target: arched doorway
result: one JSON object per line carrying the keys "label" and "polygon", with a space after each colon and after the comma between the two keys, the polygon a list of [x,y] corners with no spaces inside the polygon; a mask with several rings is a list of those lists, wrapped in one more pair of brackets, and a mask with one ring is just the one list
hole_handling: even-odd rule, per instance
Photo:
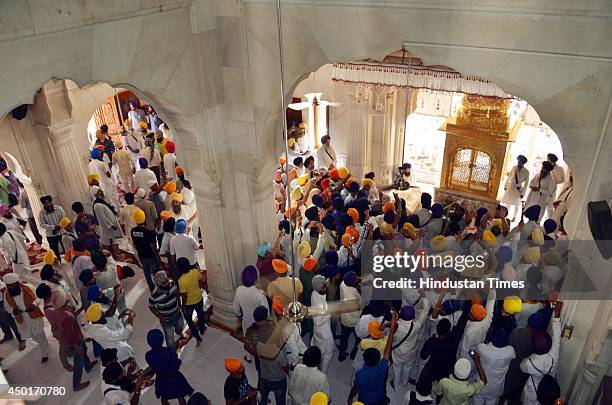
{"label": "arched doorway", "polygon": [[[455,189],[483,195],[492,201],[501,199],[508,176],[519,154],[527,156],[531,178],[539,173],[542,163],[550,152],[558,157],[557,165],[566,173],[564,183],[568,183],[570,169],[565,161],[560,139],[550,127],[542,121],[534,108],[526,101],[507,93],[494,83],[480,78],[464,76],[450,68],[443,66],[426,66],[420,58],[407,52],[403,58],[401,51],[386,56],[382,62],[367,60],[349,63],[328,64],[301,78],[293,87],[293,92],[287,113],[290,139],[294,131],[301,142],[295,141],[288,160],[301,156],[305,159],[316,154],[316,138],[319,133],[330,135],[338,157],[338,165],[346,165],[358,180],[369,171],[376,172],[377,184],[390,184],[398,166],[406,162],[412,165],[413,186],[417,187],[416,194],[424,191],[432,194],[442,184],[449,184]],[[489,109],[483,108],[485,121],[489,119],[489,112],[496,102],[503,110],[503,118],[497,116],[495,125],[504,125],[506,140],[487,148],[475,138],[467,138],[460,148],[458,144],[445,154],[447,135],[443,128],[465,107],[465,94],[476,94],[475,102],[491,102]],[[407,195],[409,203],[414,208],[418,203],[418,196]],[[313,129],[314,110],[321,119]],[[444,161],[452,170],[443,171]],[[317,103],[313,103],[313,96],[318,97]],[[557,194],[564,188],[560,184]]]}

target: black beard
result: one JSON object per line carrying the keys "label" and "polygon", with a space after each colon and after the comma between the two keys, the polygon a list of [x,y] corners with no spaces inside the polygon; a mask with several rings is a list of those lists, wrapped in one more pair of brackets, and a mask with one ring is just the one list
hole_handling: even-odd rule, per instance
{"label": "black beard", "polygon": [[21,295],[21,287],[17,286],[19,287],[11,288],[7,288],[7,291],[8,289],[10,295],[14,297]]}

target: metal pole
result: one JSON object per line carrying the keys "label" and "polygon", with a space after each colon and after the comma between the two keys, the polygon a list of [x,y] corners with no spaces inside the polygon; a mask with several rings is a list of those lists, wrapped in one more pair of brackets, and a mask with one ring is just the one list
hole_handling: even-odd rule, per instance
{"label": "metal pole", "polygon": [[[281,111],[283,126],[283,137],[287,162],[285,163],[288,167],[289,150],[288,143],[287,124],[285,98],[284,79],[284,69],[283,48],[282,37],[281,14],[281,4],[280,0],[277,0],[276,4],[277,12],[277,28],[279,51],[280,77],[280,89]],[[295,268],[295,263],[293,263],[294,256],[293,241],[294,233],[291,218],[291,183],[288,179],[287,188],[287,200],[289,216],[289,227],[292,264]],[[292,302],[297,302],[295,278],[295,269],[292,269],[292,274],[293,298]]]}

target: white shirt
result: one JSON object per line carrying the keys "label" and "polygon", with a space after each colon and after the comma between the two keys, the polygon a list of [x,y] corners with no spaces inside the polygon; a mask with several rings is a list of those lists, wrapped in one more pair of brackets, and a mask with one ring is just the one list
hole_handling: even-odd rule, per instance
{"label": "white shirt", "polygon": [[104,400],[106,405],[130,405],[132,396],[133,394],[130,393],[121,389],[119,386],[107,384],[103,381],[101,383],[101,389],[104,396]]}
{"label": "white shirt", "polygon": [[29,260],[23,235],[11,229],[6,231],[0,238],[0,248],[5,251],[8,258],[12,263],[27,264],[29,268]]}
{"label": "white shirt", "polygon": [[419,227],[423,227],[430,219],[431,217],[431,213],[429,209],[421,208],[414,210],[413,214],[418,216],[419,220]]}
{"label": "white shirt", "polygon": [[89,335],[104,348],[116,348],[118,361],[121,362],[130,358],[134,357],[134,352],[127,340],[132,336],[133,330],[133,326],[128,324],[123,328],[116,330],[114,330],[103,324],[86,324],[85,328]]}
{"label": "white shirt", "polygon": [[145,122],[146,124],[146,116],[145,111],[139,108],[134,109],[136,110],[130,110],[128,113],[128,119],[130,120],[132,128],[135,130],[139,130],[140,129],[139,124],[141,122]]}
{"label": "white shirt", "polygon": [[144,141],[142,136],[139,131],[131,131],[125,135],[125,144],[135,151],[139,152],[134,152],[128,149],[131,153],[138,153],[143,150],[144,145]]}
{"label": "white shirt", "polygon": [[[358,290],[354,287],[347,286],[343,280],[340,285],[340,300],[358,300],[361,308],[361,296]],[[341,313],[340,318],[342,325],[353,328],[357,325],[361,316],[361,311],[354,311],[356,312]]]}
{"label": "white shirt", "polygon": [[565,183],[565,171],[563,167],[557,164],[555,164],[552,171],[551,170],[550,174],[557,184],[561,184]]}
{"label": "white shirt", "polygon": [[[552,204],[556,191],[557,184],[551,174],[543,178],[539,172],[531,181],[529,185],[530,189],[525,205],[526,209],[534,205],[539,205],[541,208],[540,218],[542,215],[547,205]],[[538,191],[531,190],[532,186],[536,188],[540,186]]]}
{"label": "white shirt", "polygon": [[173,180],[179,179],[178,178],[178,177],[175,170],[176,160],[176,155],[173,153],[166,153],[163,158],[163,161],[164,167],[167,173],[167,177]]}
{"label": "white shirt", "polygon": [[92,159],[88,164],[89,174],[98,174],[100,177],[99,183],[105,182],[110,179],[109,175],[108,177],[109,169],[108,165],[104,162],[100,160],[96,159]]}
{"label": "white shirt", "polygon": [[525,196],[529,182],[530,172],[524,167],[519,169],[517,164],[511,170],[504,186],[505,192],[501,200],[510,204],[515,204],[517,199],[520,199],[520,196]]}
{"label": "white shirt", "polygon": [[182,204],[181,207],[181,212],[177,215],[170,207],[169,211],[171,211],[173,217],[178,221],[179,219],[183,219],[188,222],[194,216],[194,212],[192,208],[188,205]]}
{"label": "white shirt", "polygon": [[196,254],[199,245],[195,238],[192,236],[184,234],[176,234],[170,241],[170,253],[176,256],[176,260],[182,257],[187,258],[192,265],[197,263],[197,259]]}
{"label": "white shirt", "polygon": [[561,326],[559,318],[553,318],[551,325],[552,331],[551,330],[552,345],[550,351],[544,355],[532,354],[521,362],[520,367],[523,372],[530,375],[523,389],[522,400],[523,404],[538,404],[536,390],[538,385],[545,374],[555,375],[558,364],[560,345]]}
{"label": "white shirt", "polygon": [[[398,363],[411,362],[415,361],[417,350],[417,339],[421,336],[419,332],[427,318],[430,306],[428,298],[422,298],[423,307],[417,311],[417,315],[415,319],[410,321],[400,320],[398,322],[398,328],[394,337],[393,344],[394,346],[401,343],[392,353],[393,361]],[[411,328],[412,326],[412,330],[406,339],[406,336]]]}
{"label": "white shirt", "polygon": [[253,313],[258,306],[268,307],[267,298],[263,292],[255,286],[248,287],[244,286],[239,286],[235,293],[233,304],[233,308],[235,315],[242,318],[242,329],[244,333],[254,322]]}
{"label": "white shirt", "polygon": [[127,150],[123,149],[119,149],[113,153],[112,161],[113,165],[117,166],[120,172],[123,172],[127,174],[131,174],[134,168],[134,164],[131,153]]}
{"label": "white shirt", "polygon": [[119,211],[119,221],[123,224],[125,228],[125,232],[128,237],[131,237],[130,234],[131,229],[137,225],[133,219],[132,216],[133,211],[137,208],[134,204],[130,205],[123,206]]}
{"label": "white shirt", "polygon": [[290,403],[297,405],[309,405],[311,396],[317,392],[324,392],[329,398],[330,392],[329,383],[328,385],[327,376],[316,367],[309,367],[303,364],[298,364],[292,372],[288,391],[289,397],[293,400]]}
{"label": "white shirt", "polygon": [[121,283],[120,282],[117,272],[116,264],[114,260],[109,256],[107,263],[105,271],[99,272],[100,271],[95,271],[96,283],[100,288],[102,290],[113,288]]}
{"label": "white shirt", "polygon": [[[331,353],[335,347],[333,334],[331,330],[331,315],[327,314],[328,315],[318,315],[313,317],[313,324],[314,324],[312,337],[311,341],[311,345],[315,345],[321,349],[322,354]],[[313,290],[311,296],[311,302],[313,307],[321,307],[325,308],[327,306],[326,295],[323,295],[318,292]]]}
{"label": "white shirt", "polygon": [[493,311],[496,297],[496,293],[494,289],[491,289],[488,296],[486,308],[487,314],[483,320],[479,321],[468,321],[460,345],[457,356],[457,358],[462,358],[470,359],[469,352],[471,350],[475,350],[479,344],[484,342],[486,335],[492,321],[493,315]]}
{"label": "white shirt", "polygon": [[369,314],[366,314],[361,316],[355,328],[355,332],[358,337],[362,339],[369,335],[368,330],[368,326],[369,322],[374,321],[383,322],[384,318],[383,315],[377,318]]}
{"label": "white shirt", "polygon": [[160,165],[161,163],[161,155],[158,149],[154,148],[152,158],[151,155],[151,148],[147,146],[142,151],[140,155],[146,159],[147,159],[148,165],[146,166],[151,167],[155,167]]}
{"label": "white shirt", "polygon": [[148,187],[148,182],[152,180],[157,182],[157,178],[154,172],[148,168],[144,169],[141,169],[135,172],[135,183],[137,188],[141,188],[145,190],[150,190],[149,185]]}
{"label": "white shirt", "polygon": [[326,145],[322,145],[317,151],[317,167],[322,167],[329,168],[329,166],[336,163],[336,154],[334,149],[330,144],[328,148]]}
{"label": "white shirt", "polygon": [[163,262],[167,263],[168,261],[166,257],[160,255],[163,255],[170,253],[170,243],[171,239],[175,236],[175,234],[170,232],[164,232],[162,239],[161,247],[160,248],[159,253]]}
{"label": "white shirt", "polygon": [[86,269],[93,269],[93,264],[90,256],[78,256],[73,259],[72,265],[73,273],[75,280],[76,285],[79,290],[83,286],[80,280],[79,281],[79,276],[82,271]]}
{"label": "white shirt", "polygon": [[515,351],[513,347],[509,345],[502,348],[497,348],[491,343],[486,344],[482,343],[478,345],[477,351],[480,354],[481,364],[487,378],[487,383],[482,391],[477,394],[476,398],[481,399],[490,399],[499,398],[503,393],[505,377],[511,361],[516,357]]}

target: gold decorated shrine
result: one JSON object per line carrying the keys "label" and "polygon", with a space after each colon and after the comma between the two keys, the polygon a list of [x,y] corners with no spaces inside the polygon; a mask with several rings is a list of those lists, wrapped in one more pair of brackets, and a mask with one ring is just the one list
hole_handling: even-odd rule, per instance
{"label": "gold decorated shrine", "polygon": [[509,157],[510,143],[514,141],[523,120],[518,120],[511,128],[509,110],[511,100],[477,95],[467,94],[464,98],[460,109],[446,121],[440,130],[446,131],[446,137],[441,176],[440,188],[436,190],[438,201],[454,196],[463,200],[471,200],[476,205],[497,205],[497,192]]}

